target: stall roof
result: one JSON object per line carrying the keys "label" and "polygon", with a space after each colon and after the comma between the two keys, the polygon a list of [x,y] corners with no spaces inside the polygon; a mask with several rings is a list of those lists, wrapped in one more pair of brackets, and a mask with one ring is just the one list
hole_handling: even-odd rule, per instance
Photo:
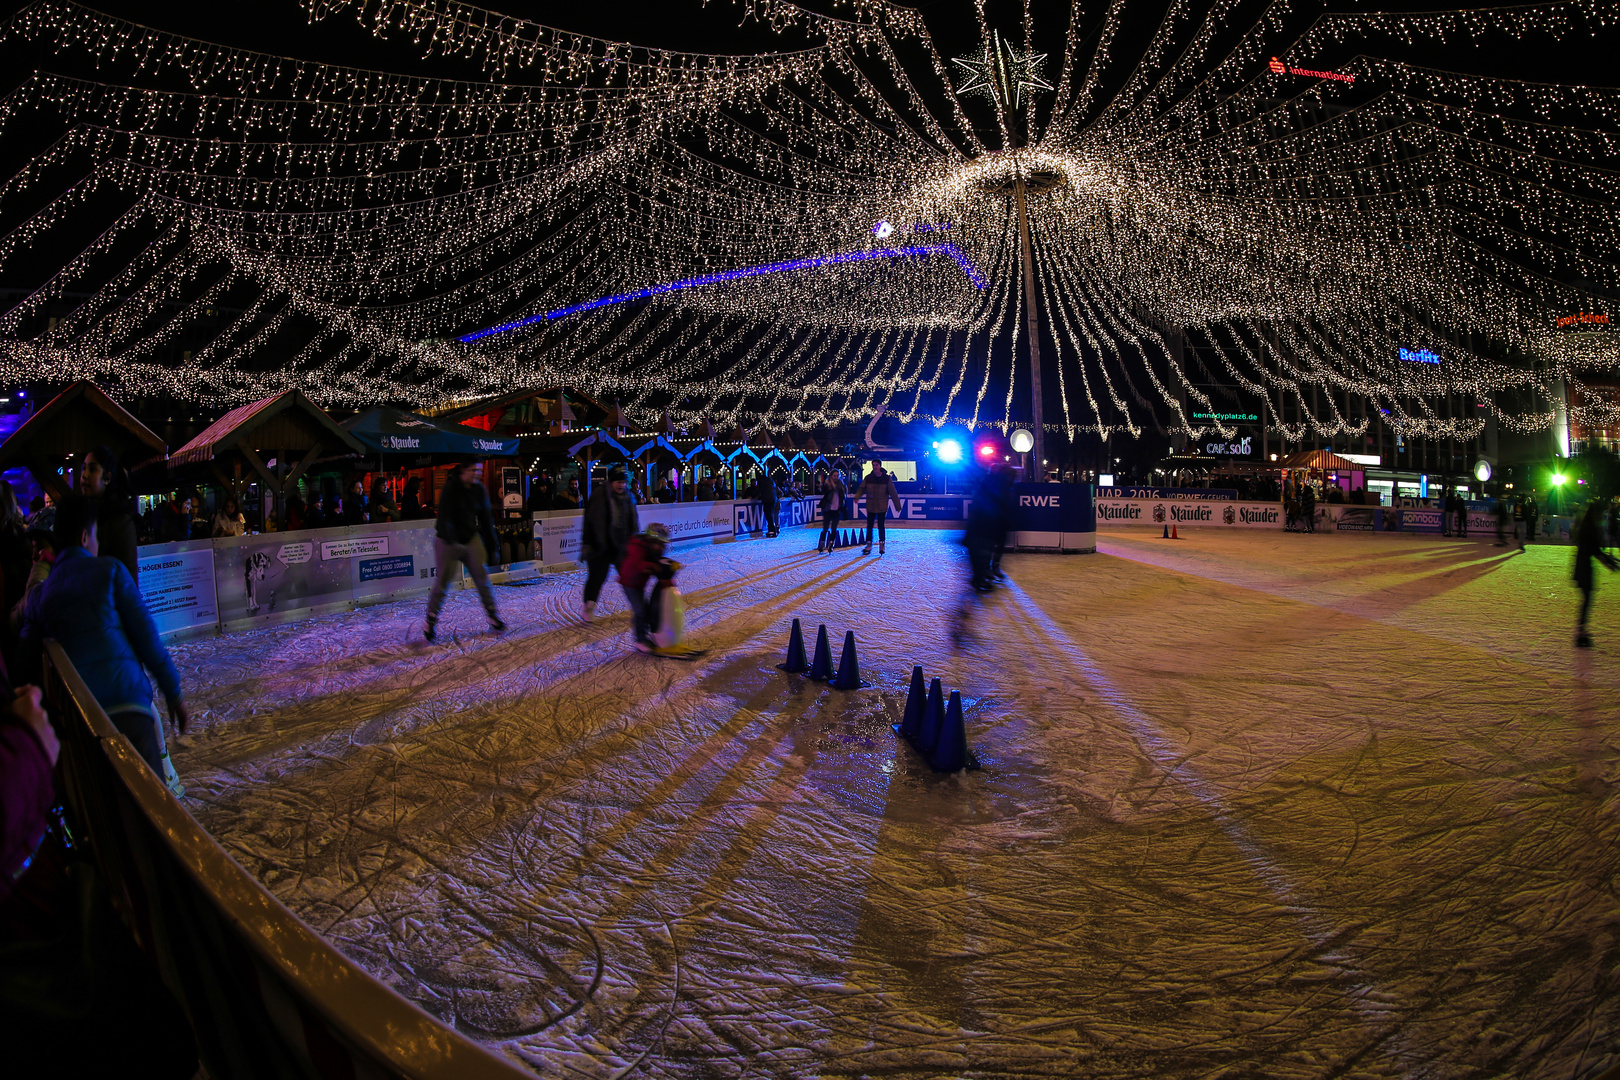
{"label": "stall roof", "polygon": [[167,449],[163,439],[147,428],[90,380],[81,380],[66,388],[37,411],[0,445],[0,468],[9,468],[27,458],[61,457],[82,452],[98,444],[105,444],[125,459],[126,464],[133,467],[152,457],[161,457]]}
{"label": "stall roof", "polygon": [[256,451],[260,449],[309,450],[319,445],[333,451],[345,450],[364,455],[366,447],[297,389],[232,409],[169,458],[170,468],[206,463],[231,450]]}
{"label": "stall roof", "polygon": [[1348,472],[1363,470],[1367,467],[1325,450],[1314,450],[1297,452],[1283,458],[1276,464],[1276,468],[1328,470]]}
{"label": "stall roof", "polygon": [[343,422],[340,426],[363,444],[369,453],[398,454],[463,458],[480,457],[514,457],[518,454],[519,440],[515,438],[499,438],[486,431],[442,419],[426,417],[388,406],[375,406]]}

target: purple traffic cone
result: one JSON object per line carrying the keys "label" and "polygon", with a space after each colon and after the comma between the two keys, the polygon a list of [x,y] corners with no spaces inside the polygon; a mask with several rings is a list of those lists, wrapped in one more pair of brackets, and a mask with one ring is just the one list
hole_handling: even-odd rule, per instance
{"label": "purple traffic cone", "polygon": [[847,631],[845,640],[836,676],[831,684],[835,689],[848,690],[858,689],[863,685],[860,676],[856,651],[855,637],[852,631]]}
{"label": "purple traffic cone", "polygon": [[944,717],[943,726],[932,754],[931,765],[937,772],[956,772],[968,767],[969,759],[961,701],[959,691],[952,691]]}
{"label": "purple traffic cone", "polygon": [[833,676],[830,646],[826,626],[822,623],[818,629],[818,633],[813,660],[807,677],[813,681],[824,682],[830,680]]}
{"label": "purple traffic cone", "polygon": [[914,666],[905,707],[901,724],[895,726],[896,734],[908,740],[915,741],[920,733],[927,698],[922,666]]}
{"label": "purple traffic cone", "polygon": [[931,684],[918,738],[915,744],[918,750],[926,755],[931,755],[937,745],[944,721],[942,688],[940,679],[935,678]]}
{"label": "purple traffic cone", "polygon": [[792,625],[785,663],[778,665],[781,670],[790,673],[801,673],[807,671],[809,667],[806,657],[801,628],[800,620],[796,618],[792,621]]}

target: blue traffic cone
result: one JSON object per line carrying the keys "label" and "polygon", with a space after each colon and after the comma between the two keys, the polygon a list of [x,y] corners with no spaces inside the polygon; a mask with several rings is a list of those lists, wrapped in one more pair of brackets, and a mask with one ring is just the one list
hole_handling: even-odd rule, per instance
{"label": "blue traffic cone", "polygon": [[857,657],[854,631],[847,631],[836,676],[831,684],[835,689],[850,690],[862,688]]}
{"label": "blue traffic cone", "polygon": [[807,671],[809,666],[806,657],[799,618],[792,621],[790,639],[788,644],[786,662],[777,666],[782,670],[789,673],[801,673]]}
{"label": "blue traffic cone", "polygon": [[956,772],[968,767],[969,759],[961,701],[959,691],[953,690],[930,762],[934,770],[942,772]]}
{"label": "blue traffic cone", "polygon": [[917,739],[921,729],[926,702],[926,693],[922,666],[914,666],[906,703],[901,724],[894,726],[897,735],[913,742]]}
{"label": "blue traffic cone", "polygon": [[935,678],[931,684],[918,738],[915,744],[918,750],[927,755],[931,755],[936,747],[944,721],[941,679]]}
{"label": "blue traffic cone", "polygon": [[1170,535],[1169,526],[1167,522],[1164,527],[1163,536],[1162,538],[1167,539],[1171,539]]}
{"label": "blue traffic cone", "polygon": [[824,682],[830,680],[834,676],[830,652],[830,645],[825,624],[821,624],[818,629],[818,633],[813,660],[807,677],[815,681]]}

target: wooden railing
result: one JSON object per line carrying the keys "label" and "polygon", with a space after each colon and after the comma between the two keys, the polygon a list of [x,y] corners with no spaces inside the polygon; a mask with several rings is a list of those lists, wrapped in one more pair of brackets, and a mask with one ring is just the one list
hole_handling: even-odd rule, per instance
{"label": "wooden railing", "polygon": [[111,724],[57,643],[48,642],[45,696],[63,744],[60,773],[77,840],[89,848],[129,929],[189,1018],[202,1064],[214,1080],[381,1077],[427,1080],[513,1080],[533,1074],[459,1034],[356,966],[264,889],[198,824]]}

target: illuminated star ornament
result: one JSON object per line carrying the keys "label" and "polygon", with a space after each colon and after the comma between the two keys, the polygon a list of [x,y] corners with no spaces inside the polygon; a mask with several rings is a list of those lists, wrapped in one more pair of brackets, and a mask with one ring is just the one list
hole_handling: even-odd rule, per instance
{"label": "illuminated star ornament", "polygon": [[993,31],[990,38],[982,46],[982,54],[978,57],[953,58],[953,62],[968,74],[956,91],[958,95],[982,94],[1005,108],[1021,108],[1024,92],[1051,91],[1055,88],[1042,77],[1046,54],[1018,50],[999,36],[999,31]]}

